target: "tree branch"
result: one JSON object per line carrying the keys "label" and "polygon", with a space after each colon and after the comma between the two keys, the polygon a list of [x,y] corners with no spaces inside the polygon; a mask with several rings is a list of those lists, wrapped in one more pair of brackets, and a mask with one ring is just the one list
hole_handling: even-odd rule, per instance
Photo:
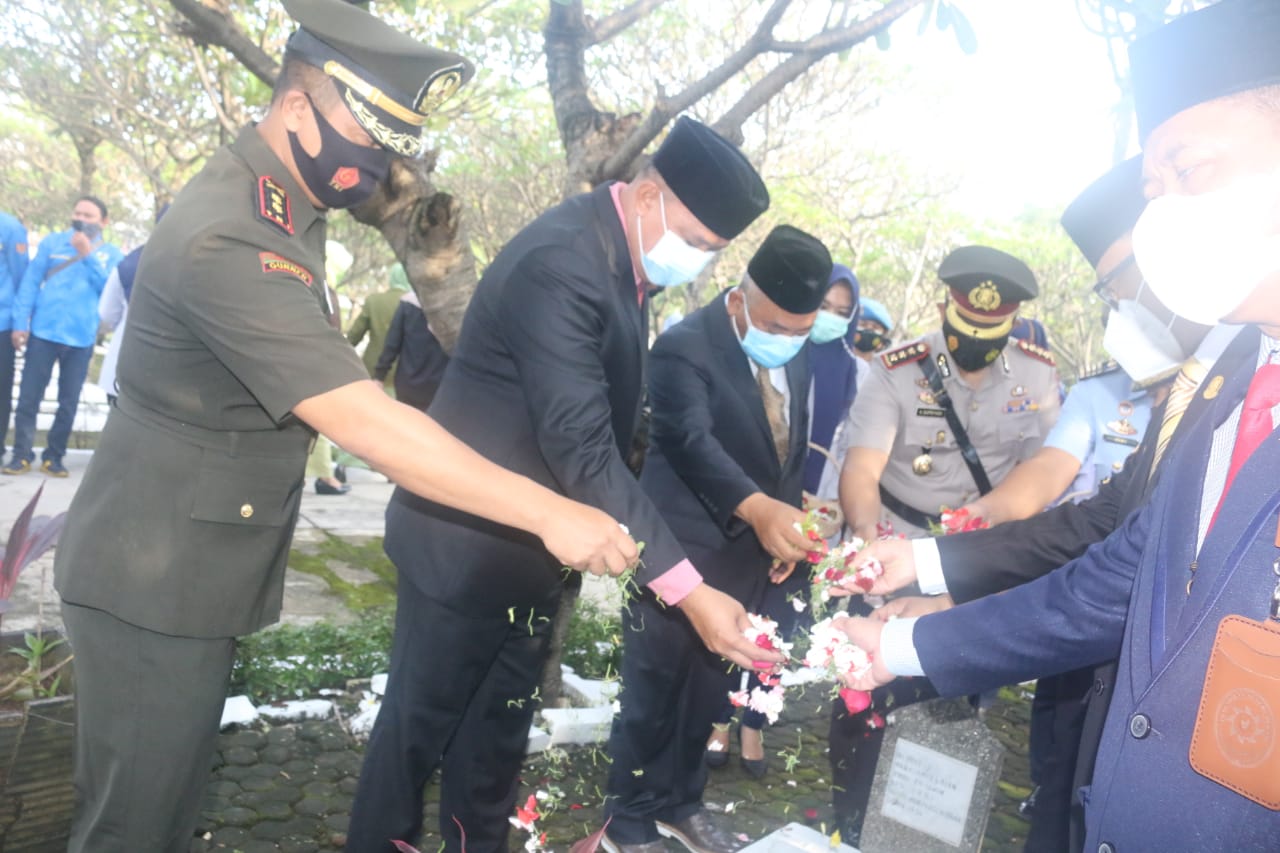
{"label": "tree branch", "polygon": [[631,26],[638,20],[649,14],[669,0],[635,0],[632,3],[604,17],[589,23],[590,40],[586,43],[588,47],[604,43]]}
{"label": "tree branch", "polygon": [[[772,31],[791,4],[791,0],[774,0],[755,32],[747,42],[702,78],[672,97],[659,97],[650,112],[602,166],[601,178],[621,173],[656,137],[671,118],[714,91],[741,71],[772,42]],[[899,0],[899,2],[923,2],[923,0]]]}
{"label": "tree branch", "polygon": [[714,123],[715,129],[731,140],[740,141],[742,124],[779,92],[827,55],[847,49],[871,37],[880,30],[888,26],[912,8],[921,4],[925,0],[896,0],[875,13],[853,25],[820,33],[802,43],[770,43],[768,50],[779,50],[780,44],[787,53],[792,47],[796,51],[749,88],[738,101]]}
{"label": "tree branch", "polygon": [[201,0],[169,0],[170,4],[189,22],[193,29],[192,38],[225,48],[248,70],[269,86],[273,85],[279,71],[279,64],[249,38],[235,20],[228,13],[212,7]]}

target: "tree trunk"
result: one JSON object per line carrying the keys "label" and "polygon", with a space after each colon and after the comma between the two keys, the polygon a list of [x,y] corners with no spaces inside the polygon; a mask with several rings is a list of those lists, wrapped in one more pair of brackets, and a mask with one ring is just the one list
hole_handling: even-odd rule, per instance
{"label": "tree trunk", "polygon": [[377,228],[392,248],[403,265],[425,313],[430,317],[433,331],[446,351],[451,351],[457,339],[464,313],[477,283],[475,260],[471,250],[460,202],[450,194],[437,190],[432,179],[436,158],[433,153],[419,160],[393,159],[391,174],[372,198],[351,212],[358,222]]}

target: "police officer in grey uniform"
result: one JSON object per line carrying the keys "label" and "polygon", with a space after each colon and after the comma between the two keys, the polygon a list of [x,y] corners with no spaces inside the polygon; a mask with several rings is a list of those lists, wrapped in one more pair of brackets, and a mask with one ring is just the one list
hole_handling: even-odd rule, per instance
{"label": "police officer in grey uniform", "polygon": [[1019,304],[1039,294],[1034,275],[1022,261],[996,249],[970,245],[954,250],[940,263],[939,276],[949,287],[942,327],[917,340],[881,354],[852,407],[846,427],[850,447],[841,476],[841,505],[854,533],[870,541],[889,524],[893,532],[911,537],[925,535],[943,507],[960,508],[988,490],[1038,449],[1056,419],[1060,404],[1057,373],[1050,353],[1020,339],[1009,346],[1009,334]]}
{"label": "police officer in grey uniform", "polygon": [[276,621],[309,446],[320,431],[415,493],[530,532],[570,566],[619,573],[636,557],[634,543],[607,514],[570,501],[484,460],[422,413],[388,399],[330,321],[324,263],[325,211],[367,200],[387,174],[393,157],[417,154],[425,117],[473,73],[463,58],[427,47],[341,0],[285,0],[301,28],[291,37],[268,115],[215,155],[176,199],[142,255],[119,366],[120,395],[69,515],[54,569],[65,623],[76,655],[77,711],[75,787],[78,800],[69,849],[134,853],[188,850],[207,778],[237,637]]}

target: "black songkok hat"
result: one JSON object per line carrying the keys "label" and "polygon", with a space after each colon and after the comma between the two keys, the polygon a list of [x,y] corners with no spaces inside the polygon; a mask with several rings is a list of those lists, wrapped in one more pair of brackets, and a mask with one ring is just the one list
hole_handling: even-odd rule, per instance
{"label": "black songkok hat", "polygon": [[457,54],[427,46],[368,13],[363,7],[341,0],[284,0],[284,7],[300,26],[286,44],[286,59],[294,58],[317,67],[333,78],[345,105],[374,140],[394,153],[412,157],[421,152],[421,132],[428,115],[473,75],[473,65]]}
{"label": "black songkok hat", "polygon": [[1096,267],[1099,260],[1114,242],[1131,231],[1146,205],[1142,190],[1142,157],[1136,156],[1115,166],[1092,183],[1069,204],[1061,217],[1061,225],[1091,265]]}
{"label": "black songkok hat", "polygon": [[816,238],[790,225],[779,225],[772,230],[759,247],[748,264],[748,275],[770,300],[783,310],[793,314],[808,314],[818,310],[829,287],[833,264],[827,248]]}
{"label": "black songkok hat", "polygon": [[1180,17],[1134,42],[1128,51],[1140,140],[1144,143],[1156,127],[1183,110],[1211,100],[1280,82],[1280,4],[1273,0],[1223,0],[1217,4]]}
{"label": "black songkok hat", "polygon": [[652,158],[652,164],[682,204],[706,227],[724,239],[732,240],[769,207],[769,194],[761,177],[739,149],[707,126],[687,117],[680,117]]}

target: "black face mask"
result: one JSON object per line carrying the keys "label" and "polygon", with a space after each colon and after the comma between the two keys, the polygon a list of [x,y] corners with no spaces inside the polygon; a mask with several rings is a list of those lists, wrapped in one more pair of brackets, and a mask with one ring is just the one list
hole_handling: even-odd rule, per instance
{"label": "black face mask", "polygon": [[973,372],[983,369],[995,360],[1008,342],[1009,337],[1007,333],[995,339],[979,339],[963,335],[944,319],[943,330],[947,347],[956,365],[962,370]]}
{"label": "black face mask", "polygon": [[91,242],[95,242],[102,236],[102,226],[95,224],[73,219],[70,224],[71,230],[84,233]]}
{"label": "black face mask", "polygon": [[875,353],[889,346],[892,340],[874,331],[860,329],[855,333],[853,345],[856,350],[865,353]]}
{"label": "black face mask", "polygon": [[345,138],[327,121],[308,95],[321,137],[321,150],[314,158],[304,150],[296,134],[288,131],[289,142],[299,174],[310,191],[326,209],[339,209],[353,207],[368,199],[390,170],[390,154],[386,149],[361,146]]}

